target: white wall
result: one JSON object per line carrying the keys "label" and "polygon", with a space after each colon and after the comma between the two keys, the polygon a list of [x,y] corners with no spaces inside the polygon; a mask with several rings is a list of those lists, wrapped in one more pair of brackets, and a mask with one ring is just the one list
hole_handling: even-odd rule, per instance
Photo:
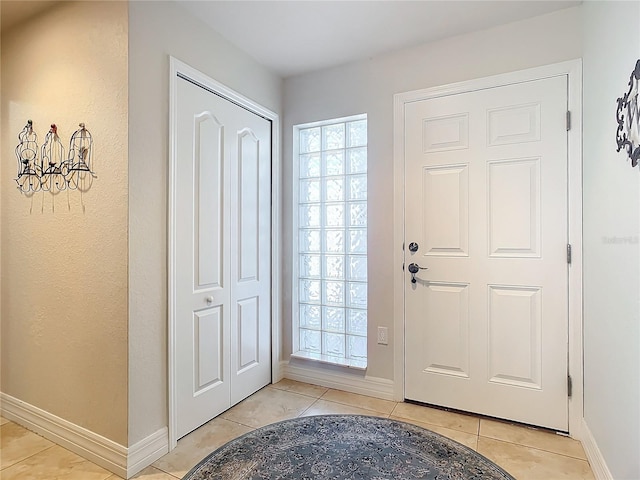
{"label": "white wall", "polygon": [[133,1],[129,3],[129,163],[130,227],[129,276],[130,288],[129,327],[129,445],[133,444],[168,424],[167,384],[167,216],[169,81],[169,55],[173,56],[271,110],[280,113],[282,97],[282,81],[173,2]]}
{"label": "white wall", "polygon": [[[283,252],[291,251],[291,185],[292,127],[297,124],[362,113],[368,113],[369,145],[369,266],[369,362],[368,375],[386,379],[393,379],[393,282],[393,103],[393,94],[562,61],[581,57],[581,16],[579,7],[433,43],[337,68],[290,78],[285,81],[283,162],[284,166],[284,213]],[[291,266],[288,261],[284,266],[285,358],[291,353]],[[377,326],[388,326],[390,335],[388,346],[376,345]]]}
{"label": "white wall", "polygon": [[584,18],[584,146],[583,150],[584,200],[584,418],[615,480],[640,479],[640,182],[640,167],[632,168],[624,153],[616,153],[615,133],[617,124],[615,120],[616,99],[628,90],[629,77],[640,55],[640,2],[586,2],[582,5]]}
{"label": "white wall", "polygon": [[[2,240],[2,327],[1,336],[2,392],[123,445],[127,444],[127,242],[127,7],[123,2],[63,2],[24,23],[2,32],[1,158]],[[19,193],[14,182],[17,172],[14,150],[17,137],[28,119],[32,119],[41,146],[51,123],[56,123],[63,145],[68,149],[70,135],[84,122],[94,139],[93,166],[98,176],[88,193],[64,192],[55,196],[41,192],[29,199]]]}

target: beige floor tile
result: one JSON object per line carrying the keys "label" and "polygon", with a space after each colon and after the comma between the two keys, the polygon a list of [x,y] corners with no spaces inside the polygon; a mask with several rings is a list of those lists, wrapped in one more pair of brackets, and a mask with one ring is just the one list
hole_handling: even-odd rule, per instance
{"label": "beige floor tile", "polygon": [[461,431],[477,435],[479,427],[479,418],[471,416],[407,403],[398,403],[391,415],[394,416]]}
{"label": "beige floor tile", "polygon": [[321,397],[324,400],[339,403],[377,412],[382,414],[389,415],[393,410],[397,402],[395,402],[376,398],[342,391],[338,390],[330,389]]}
{"label": "beige floor tile", "polygon": [[[171,475],[151,466],[146,468],[134,476],[131,480],[176,480],[178,477]],[[114,474],[105,480],[124,480],[123,478]]]}
{"label": "beige floor tile", "polygon": [[113,475],[110,472],[57,445],[38,453],[12,466],[2,470],[2,480],[49,480],[53,479],[60,480],[104,480]]}
{"label": "beige floor tile", "polygon": [[479,436],[478,443],[478,452],[493,461],[519,480],[595,480],[589,465],[586,461],[533,448],[514,444]]}
{"label": "beige floor tile", "polygon": [[0,426],[5,424],[6,423],[10,422],[9,421],[3,417],[0,417]]}
{"label": "beige floor tile", "polygon": [[133,479],[138,480],[174,480],[179,477],[173,476],[153,467],[148,467],[143,470],[133,477]]}
{"label": "beige floor tile", "polygon": [[417,421],[392,415],[388,418],[395,420],[401,421],[406,423],[410,423],[437,433],[464,445],[474,450],[477,450],[477,442],[478,438],[477,435],[461,431]]}
{"label": "beige floor tile", "polygon": [[0,468],[4,469],[46,449],[51,448],[54,443],[14,423],[10,422],[0,426]]}
{"label": "beige floor tile", "polygon": [[388,417],[388,414],[384,414],[370,410],[367,410],[339,403],[327,401],[328,400],[320,399],[316,402],[300,416],[328,415],[335,414],[350,414],[354,415],[377,416],[385,418]]}
{"label": "beige floor tile", "polygon": [[317,398],[319,398],[329,390],[328,388],[324,387],[300,382],[288,379],[284,379],[279,382],[270,386],[272,388],[287,391]]}
{"label": "beige floor tile", "polygon": [[580,442],[567,437],[544,431],[492,420],[481,419],[480,424],[480,435],[486,437],[535,448],[576,458],[586,460],[586,456]]}
{"label": "beige floor tile", "polygon": [[155,462],[153,466],[162,471],[181,478],[202,459],[229,441],[252,430],[252,428],[218,417],[179,440],[176,448]]}
{"label": "beige floor tile", "polygon": [[271,388],[265,388],[254,394],[226,412],[222,414],[223,418],[248,426],[256,428],[269,424],[288,419],[297,417],[305,410],[315,402],[314,398],[307,396]]}

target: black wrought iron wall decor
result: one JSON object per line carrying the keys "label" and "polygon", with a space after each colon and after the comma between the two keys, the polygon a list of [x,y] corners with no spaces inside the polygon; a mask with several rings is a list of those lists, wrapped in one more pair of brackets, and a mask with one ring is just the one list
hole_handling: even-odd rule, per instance
{"label": "black wrought iron wall decor", "polygon": [[91,168],[93,140],[91,134],[86,128],[84,123],[79,124],[80,128],[73,133],[70,139],[68,156],[65,156],[65,149],[58,135],[58,129],[56,125],[52,124],[38,156],[38,137],[33,128],[33,122],[29,120],[18,136],[19,142],[15,150],[18,163],[18,174],[15,180],[21,193],[30,194],[43,190],[55,193],[65,190],[88,189],[96,176]]}
{"label": "black wrought iron wall decor", "polygon": [[622,97],[617,99],[617,108],[616,117],[618,125],[616,133],[617,151],[619,152],[624,149],[631,161],[632,167],[636,167],[640,159],[640,118],[639,91],[640,69],[640,58],[636,63],[635,68],[631,74],[629,82],[629,90]]}

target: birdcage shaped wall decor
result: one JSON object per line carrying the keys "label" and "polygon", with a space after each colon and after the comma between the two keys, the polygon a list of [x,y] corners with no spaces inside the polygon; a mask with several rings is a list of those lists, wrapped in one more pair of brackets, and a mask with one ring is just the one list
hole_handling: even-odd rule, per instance
{"label": "birdcage shaped wall decor", "polygon": [[46,136],[42,147],[40,160],[42,173],[41,180],[41,190],[57,192],[66,189],[66,182],[62,170],[65,162],[64,153],[64,147],[57,133],[57,126],[53,123],[50,130]]}
{"label": "birdcage shaped wall decor", "polygon": [[68,155],[65,155],[65,148],[58,134],[58,127],[53,123],[39,152],[38,137],[34,130],[32,121],[28,120],[26,125],[18,136],[19,142],[16,148],[16,155],[18,163],[18,174],[15,180],[21,192],[28,195],[41,191],[56,193],[66,190],[88,190],[96,176],[92,169],[92,160],[93,142],[91,133],[87,130],[84,123],[79,124],[80,128],[73,133],[70,139]]}
{"label": "birdcage shaped wall decor", "polygon": [[40,166],[38,162],[38,143],[37,134],[33,131],[33,121],[29,120],[18,136],[19,142],[15,150],[18,162],[18,172],[16,180],[19,189],[25,193],[34,192],[41,189],[41,177]]}

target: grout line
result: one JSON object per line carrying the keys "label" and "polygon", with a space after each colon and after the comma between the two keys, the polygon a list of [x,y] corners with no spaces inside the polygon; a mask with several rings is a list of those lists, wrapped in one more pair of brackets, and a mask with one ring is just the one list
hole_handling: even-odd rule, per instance
{"label": "grout line", "polygon": [[[330,400],[323,397],[330,391],[326,391],[318,400],[322,400],[328,402],[360,409],[365,410],[376,413],[379,416],[387,415],[386,419],[390,416],[397,406],[398,402],[394,402],[394,407],[389,413],[373,409],[365,406],[357,405],[352,404],[337,400]],[[383,400],[382,398],[377,400]],[[352,394],[355,395],[360,395],[358,394]],[[374,397],[368,397],[371,398],[376,398]],[[350,393],[349,391],[345,393]]]}
{"label": "grout line", "polygon": [[479,437],[500,442],[531,449],[560,456],[571,459],[586,462],[588,465],[588,460],[581,458],[576,457],[566,454],[544,449],[545,448],[536,447],[519,443],[517,443],[488,436],[480,435]]}
{"label": "grout line", "polygon": [[239,422],[240,421],[233,420],[226,418],[223,417],[223,419],[229,421],[233,423],[235,423],[244,427],[250,428],[253,430],[254,430],[262,427],[257,427]]}
{"label": "grout line", "polygon": [[[281,392],[284,392],[299,395],[306,397],[317,399],[320,399],[323,395],[327,393],[328,392],[324,392],[320,397],[316,397],[316,396],[298,392],[293,391],[289,389],[286,389],[275,387],[274,384],[269,384],[271,385],[267,385],[267,388],[271,388]],[[327,387],[323,387],[321,388],[325,388]]]}
{"label": "grout line", "polygon": [[[170,476],[177,479],[179,479],[182,477],[177,477],[173,474],[170,472],[165,471],[160,468],[155,466],[153,464],[149,466],[156,470],[157,470]],[[197,466],[197,463],[196,464]]]}
{"label": "grout line", "polygon": [[[59,445],[55,444],[53,444],[28,456],[10,465],[7,465],[3,467],[1,471],[5,471],[7,469],[20,464],[20,463],[24,462],[30,458],[31,458],[52,448]],[[35,432],[30,432],[33,433]]]}
{"label": "grout line", "polygon": [[[409,419],[395,415],[392,420],[399,421],[415,425],[452,440],[467,446],[473,450],[477,452],[479,435],[475,434],[465,431],[428,422],[424,422],[418,421],[422,425],[417,425],[408,421]],[[453,432],[460,433],[471,436],[475,438],[475,447],[470,447],[462,442],[443,433],[438,432],[429,427],[449,430]]]}
{"label": "grout line", "polygon": [[154,468],[161,472],[178,479],[182,477],[177,477],[170,472],[166,471],[161,468],[156,466],[153,464],[151,464],[150,467]]}
{"label": "grout line", "polygon": [[[479,438],[479,433],[474,433],[464,430],[459,429],[452,426],[447,426],[425,421],[413,419],[408,417],[404,417],[399,415],[392,415],[388,418],[396,417],[392,419],[395,420],[411,424],[417,426],[426,425],[424,428],[430,431],[429,426],[440,428],[442,428],[456,432],[461,433]],[[418,425],[412,422],[418,422],[422,425]]]}
{"label": "grout line", "polygon": [[316,400],[308,407],[298,414],[296,418],[300,418],[301,417],[319,401],[322,397],[318,398],[316,398]]}
{"label": "grout line", "polygon": [[259,428],[260,427],[256,427],[249,425],[244,424],[237,421],[224,418],[222,419],[224,420],[233,423],[237,425],[249,428],[252,430]]}
{"label": "grout line", "polygon": [[347,406],[352,408],[356,408],[361,410],[365,410],[376,414],[376,416],[382,416],[386,415],[387,417],[392,414],[390,413],[384,412],[363,406],[354,405],[349,403],[341,402],[342,401],[329,400],[322,398],[323,401],[340,405]]}

